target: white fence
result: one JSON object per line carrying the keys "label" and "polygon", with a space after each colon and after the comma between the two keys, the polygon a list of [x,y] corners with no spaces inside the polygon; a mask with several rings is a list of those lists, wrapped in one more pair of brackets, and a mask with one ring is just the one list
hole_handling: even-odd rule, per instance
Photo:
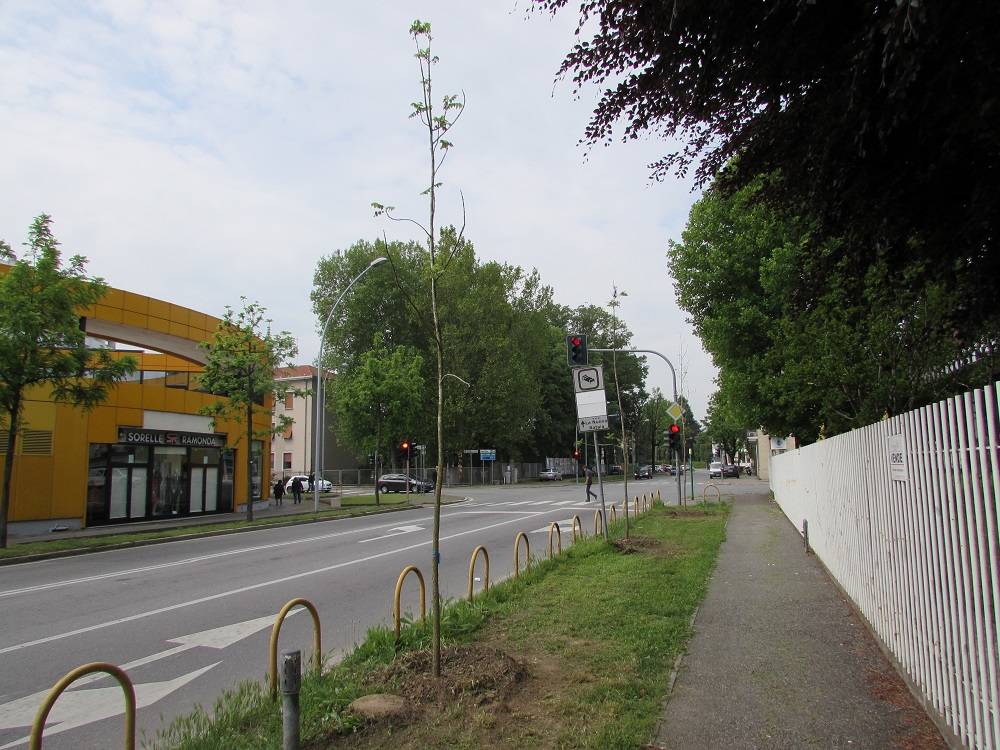
{"label": "white fence", "polygon": [[843,587],[926,700],[968,748],[1000,748],[1000,693],[997,637],[1000,630],[1000,556],[997,519],[1000,494],[997,387],[966,394],[772,458],[771,487],[781,508],[798,529],[806,519],[810,546]]}

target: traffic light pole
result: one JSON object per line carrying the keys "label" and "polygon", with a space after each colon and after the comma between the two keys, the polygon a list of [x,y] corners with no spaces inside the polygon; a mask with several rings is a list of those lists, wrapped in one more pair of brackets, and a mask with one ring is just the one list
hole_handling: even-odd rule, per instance
{"label": "traffic light pole", "polygon": [[[678,399],[676,371],[673,365],[667,357],[661,353],[653,350],[629,349],[612,349],[596,348],[589,351],[608,353],[616,352],[619,353],[638,353],[655,355],[661,358],[669,367],[672,375],[673,383],[673,396],[675,403]],[[675,458],[677,469],[677,492],[678,506],[681,501],[683,482],[680,470],[680,462],[683,457],[681,453],[675,451]]]}

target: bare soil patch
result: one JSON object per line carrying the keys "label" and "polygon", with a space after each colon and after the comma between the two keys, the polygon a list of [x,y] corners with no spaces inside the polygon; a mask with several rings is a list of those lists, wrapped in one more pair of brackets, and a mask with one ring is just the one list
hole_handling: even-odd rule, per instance
{"label": "bare soil patch", "polygon": [[661,541],[652,537],[636,536],[632,536],[628,539],[622,538],[614,540],[612,544],[617,550],[625,554],[632,554],[638,552],[655,550],[663,546]]}

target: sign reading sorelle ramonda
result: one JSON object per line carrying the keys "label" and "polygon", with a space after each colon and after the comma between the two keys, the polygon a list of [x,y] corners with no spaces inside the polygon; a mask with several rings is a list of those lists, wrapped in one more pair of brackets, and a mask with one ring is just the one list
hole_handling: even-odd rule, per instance
{"label": "sign reading sorelle ramonda", "polygon": [[226,434],[217,434],[195,433],[165,430],[157,430],[134,427],[126,427],[118,426],[118,443],[128,444],[149,445],[179,446],[225,448],[227,438]]}

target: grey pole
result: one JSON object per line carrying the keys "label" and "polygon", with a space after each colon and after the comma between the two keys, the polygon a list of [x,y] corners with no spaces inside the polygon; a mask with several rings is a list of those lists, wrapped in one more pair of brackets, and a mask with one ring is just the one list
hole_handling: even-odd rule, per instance
{"label": "grey pole", "polygon": [[[673,397],[675,402],[678,402],[677,382],[676,373],[674,367],[668,358],[661,353],[653,350],[631,349],[613,349],[593,348],[589,351],[600,352],[636,353],[651,354],[657,356],[664,360],[669,367],[672,374],[673,384]],[[680,469],[683,456],[682,452],[675,452],[675,464],[677,468],[677,492],[678,504],[681,504],[681,497],[683,490],[683,481]]]}
{"label": "grey pole", "polygon": [[[601,469],[601,456],[598,444],[597,432],[596,431],[591,434],[593,434],[595,449],[595,454],[596,458],[595,463],[598,475],[601,504],[602,522],[603,533],[606,541],[608,541],[609,537],[605,499],[602,474]],[[626,498],[626,514],[627,512],[627,496]]]}
{"label": "grey pole", "polygon": [[377,265],[388,260],[386,257],[379,257],[370,262],[368,266],[355,276],[340,295],[331,309],[324,323],[320,337],[319,349],[316,361],[316,375],[317,379],[315,400],[314,437],[314,458],[313,467],[314,481],[313,485],[314,499],[314,512],[318,512],[319,506],[319,480],[322,476],[321,457],[321,438],[325,430],[325,410],[322,406],[324,401],[323,394],[322,357],[326,332],[335,312],[346,295],[357,281],[366,273]]}
{"label": "grey pole", "polygon": [[299,696],[301,685],[301,654],[299,650],[283,652],[280,676],[280,691],[282,695],[282,717],[283,739],[282,750],[300,750],[300,725]]}

